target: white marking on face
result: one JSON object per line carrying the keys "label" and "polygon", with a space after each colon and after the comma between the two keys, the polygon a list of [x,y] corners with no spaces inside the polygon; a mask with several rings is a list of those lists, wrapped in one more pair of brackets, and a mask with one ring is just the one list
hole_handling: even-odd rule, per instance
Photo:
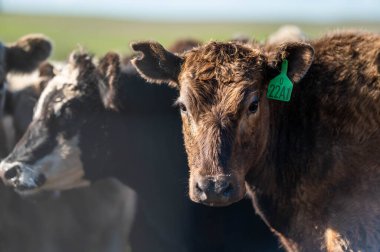
{"label": "white marking on face", "polygon": [[78,135],[69,140],[64,139],[60,134],[57,138],[58,144],[52,152],[34,164],[39,171],[39,172],[44,174],[47,180],[41,189],[53,190],[51,189],[56,189],[60,190],[69,189],[80,186],[84,186],[89,184],[89,182],[83,179],[84,174],[84,170],[83,165],[80,158],[81,152],[78,145],[79,143],[79,137]]}
{"label": "white marking on face", "polygon": [[[7,163],[4,161],[0,164],[1,170],[1,177],[3,177],[5,171],[17,165],[21,168],[21,175],[5,182],[10,184],[18,179],[18,183],[31,188],[38,188],[30,192],[35,192],[39,190],[65,190],[90,185],[89,181],[84,179],[84,169],[80,158],[81,152],[78,145],[79,143],[79,137],[78,135],[68,140],[58,134],[57,140],[58,144],[53,151],[32,165],[19,162]],[[46,182],[40,187],[36,186],[35,179],[42,173],[46,178]]]}
{"label": "white marking on face", "polygon": [[62,99],[53,101],[53,109],[55,114],[59,114],[62,107],[66,103],[81,94],[76,88],[77,84],[77,78],[79,74],[79,68],[74,68],[71,64],[67,64],[59,73],[56,73],[56,76],[51,80],[43,91],[39,99],[35,108],[35,111],[33,119],[35,120],[42,119],[43,115],[43,109],[45,105],[45,101],[49,95],[54,92],[61,91],[63,95]]}

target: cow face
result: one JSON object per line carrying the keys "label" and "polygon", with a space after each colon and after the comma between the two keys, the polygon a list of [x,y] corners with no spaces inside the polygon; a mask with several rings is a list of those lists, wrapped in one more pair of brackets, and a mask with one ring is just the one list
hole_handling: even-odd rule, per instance
{"label": "cow face", "polygon": [[143,53],[141,57],[134,60],[134,64],[142,75],[148,80],[159,83],[168,82],[179,89],[180,94],[177,103],[181,111],[185,144],[190,168],[189,195],[193,201],[215,206],[221,206],[230,204],[243,198],[245,194],[245,178],[248,172],[255,168],[260,161],[268,141],[268,132],[270,120],[269,105],[270,101],[265,96],[269,80],[277,74],[282,60],[287,58],[290,63],[288,75],[294,83],[298,82],[307,71],[311,63],[313,55],[313,50],[309,45],[298,43],[291,43],[277,48],[275,52],[266,53],[262,49],[236,43],[220,43],[212,42],[192,50],[180,56],[169,53],[160,44],[148,42],[131,45],[134,49]]}
{"label": "cow face", "polygon": [[9,156],[1,162],[0,167],[1,175],[5,183],[13,185],[19,192],[32,192],[38,189],[66,189],[87,184],[88,182],[83,179],[84,172],[81,155],[80,141],[84,128],[89,127],[94,118],[101,116],[103,110],[116,108],[112,100],[114,93],[114,84],[117,80],[119,72],[119,56],[111,53],[105,56],[96,67],[91,56],[84,53],[73,53],[69,61],[60,71],[56,71],[47,82],[35,107],[33,119],[26,132]]}

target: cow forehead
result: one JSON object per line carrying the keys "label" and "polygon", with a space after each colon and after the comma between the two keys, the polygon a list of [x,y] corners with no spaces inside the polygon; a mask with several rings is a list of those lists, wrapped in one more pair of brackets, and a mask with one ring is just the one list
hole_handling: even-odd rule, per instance
{"label": "cow forehead", "polygon": [[228,89],[239,89],[243,86],[248,86],[258,81],[262,78],[262,71],[264,64],[264,57],[259,49],[235,43],[221,43],[211,42],[205,46],[197,48],[183,55],[185,60],[179,78],[181,88],[189,88],[196,92],[203,94],[214,93],[219,89],[227,90]]}
{"label": "cow forehead", "polygon": [[[42,119],[44,110],[48,106],[53,108],[54,113],[59,113],[60,108],[66,103],[71,100],[81,95],[81,91],[77,88],[78,82],[78,77],[80,73],[80,68],[70,65],[66,65],[61,69],[56,71],[56,76],[50,80],[46,87],[41,94],[36,106],[34,115],[33,119]],[[59,93],[59,99],[55,100],[50,100],[50,98],[54,96]]]}
{"label": "cow forehead", "polygon": [[223,112],[229,114],[237,112],[241,103],[249,93],[250,91],[254,92],[258,89],[262,80],[262,70],[264,59],[259,49],[246,46],[234,43],[214,43],[207,44],[207,46],[195,49],[185,54],[185,61],[179,78],[180,86],[180,96],[179,100],[184,102],[195,113],[209,112],[211,107],[218,107],[218,113]]}
{"label": "cow forehead", "polygon": [[204,75],[212,70],[217,71],[227,67],[233,71],[237,72],[244,71],[249,68],[251,68],[261,64],[264,58],[260,48],[244,44],[229,42],[230,43],[211,42],[207,44],[189,51],[184,54],[184,63],[182,67],[182,72],[192,72],[193,75],[197,76]]}

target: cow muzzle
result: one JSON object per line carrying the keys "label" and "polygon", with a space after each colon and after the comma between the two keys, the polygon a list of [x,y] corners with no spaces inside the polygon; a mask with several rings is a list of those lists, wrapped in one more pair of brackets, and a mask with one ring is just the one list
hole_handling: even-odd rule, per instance
{"label": "cow muzzle", "polygon": [[215,206],[226,206],[236,202],[240,200],[244,197],[245,193],[245,185],[241,186],[235,177],[231,175],[221,175],[219,176],[193,176],[190,180],[190,198],[195,202],[201,203],[206,205]]}
{"label": "cow muzzle", "polygon": [[37,189],[44,185],[46,181],[46,177],[41,173],[37,172],[33,170],[25,164],[19,162],[13,163],[7,163],[3,161],[0,165],[0,175],[6,185],[13,186],[17,191],[21,193],[28,192],[32,192]]}

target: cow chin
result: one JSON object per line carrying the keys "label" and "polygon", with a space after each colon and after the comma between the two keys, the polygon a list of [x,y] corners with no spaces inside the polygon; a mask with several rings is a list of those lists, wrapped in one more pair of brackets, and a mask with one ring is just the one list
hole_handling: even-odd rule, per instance
{"label": "cow chin", "polygon": [[15,161],[17,162],[8,163],[4,160],[0,166],[2,171],[1,176],[6,184],[12,186],[21,194],[31,194],[46,190],[65,190],[90,185],[89,181],[84,179],[84,171],[80,156],[80,150],[78,146],[78,137],[75,137],[69,140],[66,140],[62,138],[58,139],[58,144],[53,151],[31,165],[26,163]]}

